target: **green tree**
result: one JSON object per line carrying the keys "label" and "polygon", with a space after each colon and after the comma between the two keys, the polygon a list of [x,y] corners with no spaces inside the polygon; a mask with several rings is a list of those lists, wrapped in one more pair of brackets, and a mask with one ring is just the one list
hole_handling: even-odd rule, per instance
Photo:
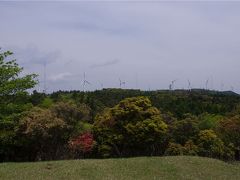
{"label": "green tree", "polygon": [[234,115],[236,116],[226,118],[222,120],[219,122],[217,130],[218,130],[218,133],[224,141],[226,143],[231,143],[234,145],[235,149],[235,158],[238,160],[240,160],[240,115]]}
{"label": "green tree", "polygon": [[21,118],[17,132],[19,136],[18,141],[23,143],[19,145],[26,151],[25,155],[27,159],[32,160],[48,160],[66,158],[71,157],[71,153],[68,147],[68,143],[70,139],[75,139],[79,137],[84,133],[91,132],[92,125],[88,123],[89,115],[89,108],[83,104],[78,106],[72,102],[60,102],[53,104],[50,108],[46,108],[34,107],[29,111],[24,113],[23,117]]}
{"label": "green tree", "polygon": [[57,117],[63,119],[66,124],[67,124],[68,128],[66,129],[69,129],[65,132],[67,137],[72,137],[79,136],[79,134],[86,132],[90,132],[92,128],[92,124],[89,123],[90,119],[90,109],[87,105],[83,104],[76,105],[75,103],[68,101],[64,102],[58,102],[53,105],[50,109]]}
{"label": "green tree", "polygon": [[172,139],[174,139],[175,142],[180,144],[183,145],[189,140],[191,139],[195,139],[199,131],[198,124],[198,120],[196,117],[189,114],[186,114],[185,117],[185,119],[177,121],[175,121],[171,127],[170,131],[170,135]]}
{"label": "green tree", "polygon": [[196,155],[198,154],[198,148],[194,143],[192,140],[190,140],[186,142],[184,146],[184,149],[183,154],[186,155],[193,155],[191,156]]}
{"label": "green tree", "polygon": [[167,130],[167,125],[163,121],[160,113],[157,108],[153,107],[149,99],[145,97],[136,97],[132,98],[128,98],[123,100],[117,105],[112,108],[108,108],[101,114],[96,117],[94,125],[94,133],[98,146],[100,153],[104,153],[108,155],[112,154],[113,155],[123,156],[136,155],[155,155],[165,151],[163,144],[166,136]]}
{"label": "green tree", "polygon": [[13,53],[9,51],[4,52],[0,52],[0,160],[8,160],[13,155],[14,143],[15,132],[14,131],[15,127],[18,123],[19,118],[22,112],[31,108],[32,105],[28,103],[27,90],[34,87],[37,83],[35,74],[24,75],[22,74],[23,68],[19,67],[15,60],[8,60]]}
{"label": "green tree", "polygon": [[225,150],[225,146],[223,142],[216,134],[213,130],[203,130],[201,131],[200,131],[198,136],[199,136],[198,142],[199,152],[200,155],[203,156],[211,157],[216,158],[223,158],[224,156]]}
{"label": "green tree", "polygon": [[13,54],[13,53],[9,51],[5,51],[7,52],[0,53],[0,92],[1,102],[5,101],[6,100],[10,101],[9,97],[11,97],[20,93],[25,93],[27,89],[33,88],[36,84],[37,83],[35,79],[36,78],[36,74],[31,74],[19,77],[22,74],[20,74],[23,70],[16,62],[16,60],[5,60],[9,58],[7,57]]}
{"label": "green tree", "polygon": [[183,155],[184,149],[184,148],[181,144],[170,142],[167,149],[166,148],[165,155],[170,156],[174,156]]}
{"label": "green tree", "polygon": [[49,160],[59,158],[58,153],[64,149],[64,146],[67,141],[63,135],[67,128],[67,124],[65,123],[63,119],[57,117],[55,113],[53,113],[48,109],[44,109],[36,107],[26,113],[20,121],[19,126],[17,132],[20,137],[25,140],[26,144],[26,149],[33,151],[26,154],[31,157],[31,160]]}
{"label": "green tree", "polygon": [[194,144],[192,140],[190,140],[186,142],[184,146],[183,146],[180,144],[175,143],[171,142],[169,143],[168,147],[165,152],[165,155],[175,156],[178,155],[190,155],[192,156],[197,155],[198,151],[198,147]]}
{"label": "green tree", "polygon": [[199,117],[199,128],[200,130],[211,129],[215,129],[218,123],[222,118],[223,120],[223,116],[219,115],[210,114],[206,113],[202,114]]}

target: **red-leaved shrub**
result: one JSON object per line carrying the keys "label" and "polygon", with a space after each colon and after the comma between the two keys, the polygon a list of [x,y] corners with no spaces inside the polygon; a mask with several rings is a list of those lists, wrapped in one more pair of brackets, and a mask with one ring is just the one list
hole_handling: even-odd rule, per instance
{"label": "red-leaved shrub", "polygon": [[74,138],[69,141],[69,146],[70,150],[78,154],[80,153],[84,153],[83,154],[91,152],[94,146],[94,141],[93,136],[90,132],[86,132]]}

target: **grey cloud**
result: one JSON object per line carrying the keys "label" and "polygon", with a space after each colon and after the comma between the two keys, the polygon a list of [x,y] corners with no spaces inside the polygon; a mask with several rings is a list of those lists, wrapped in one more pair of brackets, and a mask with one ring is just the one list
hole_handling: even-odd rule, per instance
{"label": "grey cloud", "polygon": [[59,81],[64,80],[69,77],[72,76],[72,73],[68,72],[62,72],[64,73],[55,74],[49,77],[49,80],[54,81]]}
{"label": "grey cloud", "polygon": [[134,36],[136,34],[137,30],[132,26],[125,24],[115,25],[117,24],[112,24],[112,22],[107,23],[105,22],[99,22],[95,20],[91,22],[81,21],[77,20],[79,21],[73,21],[57,22],[50,24],[50,27],[53,27],[58,30],[69,30],[80,31],[85,32],[92,33],[96,32],[105,34],[110,35],[123,35],[127,36],[132,35]]}
{"label": "grey cloud", "polygon": [[27,47],[23,48],[22,48],[15,46],[11,46],[7,48],[14,52],[14,55],[17,59],[20,64],[26,66],[30,66],[34,64],[39,65],[49,64],[53,63],[57,61],[57,59],[61,57],[61,52],[59,51],[47,52],[39,50],[40,49],[36,47],[38,46],[32,45],[28,45]]}
{"label": "grey cloud", "polygon": [[113,60],[112,60],[100,63],[91,65],[90,68],[96,68],[110,66],[115,65],[121,62],[120,61],[119,59],[115,59]]}
{"label": "grey cloud", "polygon": [[101,29],[98,25],[93,23],[87,22],[71,22],[67,21],[63,22],[62,21],[60,22],[55,22],[49,25],[56,28],[64,29],[68,29],[79,30],[79,29],[87,31],[92,31]]}
{"label": "grey cloud", "polygon": [[[87,79],[94,84],[101,82],[107,87],[118,87],[118,77],[127,80],[127,88],[135,87],[135,73],[139,74],[139,88],[146,89],[150,86],[154,89],[168,88],[172,79],[178,78],[180,80],[175,84],[176,88],[188,87],[187,79],[190,79],[194,87],[203,87],[207,78],[211,76],[214,82],[212,88],[219,89],[220,85],[224,83],[224,89],[229,89],[232,85],[236,91],[240,92],[240,86],[238,80],[239,75],[240,57],[239,47],[240,41],[240,3],[226,2],[222,3],[214,2],[190,3],[192,2],[170,3],[149,2],[126,3],[64,2],[52,3],[46,2],[31,3],[27,2],[21,3],[6,3],[2,7],[0,1],[0,21],[3,25],[0,29],[0,46],[14,45],[21,48],[17,49],[18,62],[26,65],[33,72],[43,73],[43,63],[49,63],[48,70],[48,78],[56,80],[51,83],[51,91],[71,87],[79,89],[85,71],[87,75]],[[116,56],[121,59],[121,63],[111,59]],[[36,49],[32,47],[31,43],[35,44]],[[65,72],[71,72],[71,76]],[[93,90],[92,85],[89,89]],[[105,62],[102,60],[111,60]]]}
{"label": "grey cloud", "polygon": [[74,60],[72,59],[70,60],[69,60],[63,64],[65,65],[63,66],[67,66],[72,64],[73,62],[74,64]]}

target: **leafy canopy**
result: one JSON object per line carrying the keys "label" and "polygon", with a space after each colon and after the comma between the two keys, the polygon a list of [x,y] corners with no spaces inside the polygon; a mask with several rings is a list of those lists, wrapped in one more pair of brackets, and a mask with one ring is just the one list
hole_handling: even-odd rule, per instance
{"label": "leafy canopy", "polygon": [[112,108],[105,109],[103,113],[96,116],[94,124],[94,131],[95,137],[99,144],[99,151],[103,156],[107,156],[106,151],[109,153],[117,154],[120,156],[128,156],[132,154],[137,154],[133,149],[138,149],[141,155],[151,154],[155,154],[157,149],[159,149],[162,143],[167,132],[167,125],[163,121],[160,113],[158,109],[152,106],[151,101],[146,97],[135,97],[131,98],[127,98],[123,100],[117,105]]}
{"label": "leafy canopy", "polygon": [[15,60],[9,60],[9,58],[13,53],[9,51],[3,52],[0,51],[0,159],[1,161],[1,156],[7,159],[9,154],[11,157],[11,154],[14,149],[14,143],[16,135],[14,131],[18,123],[19,118],[22,112],[27,110],[33,106],[27,101],[27,89],[33,88],[38,82],[34,79],[38,76],[34,74],[25,75],[25,76],[21,75],[23,68],[19,67]]}
{"label": "leafy canopy", "polygon": [[19,67],[19,66],[16,62],[16,60],[5,60],[9,58],[7,57],[13,54],[13,53],[9,51],[5,51],[7,52],[0,53],[0,97],[2,98],[5,96],[14,95],[23,92],[28,89],[33,88],[37,83],[38,82],[34,79],[38,76],[35,74],[31,74],[20,77],[20,74],[23,70],[23,68]]}

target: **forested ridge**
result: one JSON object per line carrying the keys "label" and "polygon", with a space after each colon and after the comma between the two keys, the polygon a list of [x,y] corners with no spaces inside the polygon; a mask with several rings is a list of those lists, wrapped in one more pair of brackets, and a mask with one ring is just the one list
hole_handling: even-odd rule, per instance
{"label": "forested ridge", "polygon": [[182,90],[168,90],[146,91],[130,89],[104,89],[91,92],[71,91],[59,91],[48,95],[54,102],[61,101],[61,99],[70,99],[84,103],[91,107],[92,110],[97,112],[99,108],[103,110],[106,107],[112,107],[117,104],[122,100],[126,98],[141,96],[148,97],[151,101],[153,105],[163,111],[173,113],[175,117],[181,118],[184,114],[189,113],[196,115],[201,114],[205,112],[215,114],[219,114],[223,115],[228,113],[232,111],[240,101],[240,95],[236,93],[229,91],[224,92],[207,90],[202,89]]}
{"label": "forested ridge", "polygon": [[89,92],[77,91],[60,91],[47,94],[35,91],[29,93],[28,89],[32,88],[37,84],[36,75],[32,74],[24,76],[19,76],[23,69],[19,67],[15,60],[7,62],[6,58],[13,53],[5,52],[0,55],[0,138],[0,161],[27,161],[90,158],[126,157],[143,156],[157,156],[180,155],[202,156],[228,160],[239,160],[240,142],[240,96],[232,91],[222,92],[199,89],[146,91],[127,89],[106,89]]}

